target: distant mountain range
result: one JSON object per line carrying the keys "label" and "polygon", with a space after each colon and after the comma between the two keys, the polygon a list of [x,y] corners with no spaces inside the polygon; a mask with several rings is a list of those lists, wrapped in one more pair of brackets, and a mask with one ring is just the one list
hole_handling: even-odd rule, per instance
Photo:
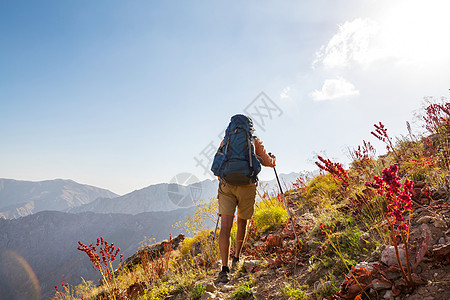
{"label": "distant mountain range", "polygon": [[[194,205],[200,202],[204,203],[217,196],[218,180],[206,180],[188,185],[184,185],[173,183],[165,183],[157,184],[120,196],[110,191],[92,186],[77,183],[71,180],[64,180],[60,179],[35,182],[6,179],[0,179],[0,218],[13,219],[48,210],[76,213],[81,212],[138,214],[143,212],[160,211],[169,211]],[[280,174],[280,181],[284,191],[298,178],[299,174],[294,172],[289,174]],[[270,192],[279,192],[278,182],[274,179],[269,181],[261,181],[258,189]]]}
{"label": "distant mountain range", "polygon": [[111,213],[119,213],[136,214],[144,212],[157,211],[169,211],[185,207],[189,207],[193,206],[200,201],[206,202],[212,198],[217,197],[218,181],[207,180],[195,183],[186,186],[173,183],[165,183],[153,185],[130,193],[122,196],[111,199],[105,198],[99,198],[92,202],[67,210],[72,213],[82,212]]}
{"label": "distant mountain range", "polygon": [[[145,188],[131,192],[125,195],[113,198],[98,198],[90,203],[70,208],[67,212],[73,213],[84,212],[107,213],[117,213],[136,214],[144,212],[159,211],[169,211],[185,207],[190,207],[200,202],[205,203],[211,199],[217,197],[218,184],[218,180],[204,180],[204,181],[193,183],[186,186],[174,183],[163,183],[149,186]],[[281,184],[284,191],[291,187],[293,182],[298,178],[299,173],[292,172],[292,173],[279,175]],[[259,189],[275,193],[279,193],[279,187],[276,179],[268,181],[261,181],[259,184]]]}
{"label": "distant mountain range", "polygon": [[53,210],[62,211],[85,204],[89,203],[100,197],[107,198],[113,198],[119,195],[107,190],[87,185],[80,184],[70,180],[61,180],[61,179],[36,182],[5,179],[0,179],[0,217],[11,219],[20,217],[47,210]]}
{"label": "distant mountain range", "polygon": [[[293,187],[293,185],[299,177],[301,173],[294,172],[292,172],[288,174],[279,174],[279,178],[281,186],[284,192]],[[261,191],[265,191],[271,193],[279,193],[279,186],[275,177],[274,179],[266,181],[261,181],[259,184],[259,190]]]}

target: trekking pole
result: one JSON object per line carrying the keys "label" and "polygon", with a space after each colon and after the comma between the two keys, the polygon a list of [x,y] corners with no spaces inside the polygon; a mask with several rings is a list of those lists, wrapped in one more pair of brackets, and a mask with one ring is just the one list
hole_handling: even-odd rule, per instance
{"label": "trekking pole", "polygon": [[[292,216],[283,192],[282,189],[277,172],[275,167],[273,167],[275,174],[283,200],[284,203],[292,226],[292,229],[293,231],[298,244],[299,249],[301,250],[302,248],[302,243],[301,243],[295,230],[295,227]],[[271,153],[268,154],[271,155]]]}
{"label": "trekking pole", "polygon": [[220,216],[222,215],[218,214],[218,218],[217,219],[215,228],[212,242],[208,258],[208,260],[207,260],[205,268],[207,272],[207,270],[208,266],[212,251],[214,244],[215,239],[218,226]]}

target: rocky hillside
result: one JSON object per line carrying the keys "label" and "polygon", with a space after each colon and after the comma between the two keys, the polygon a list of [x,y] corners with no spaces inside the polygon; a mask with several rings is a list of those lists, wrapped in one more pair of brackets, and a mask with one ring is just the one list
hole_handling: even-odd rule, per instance
{"label": "rocky hillside", "polygon": [[[300,190],[291,190],[284,196],[295,221],[295,227],[301,241],[299,248],[292,230],[292,225],[288,220],[275,229],[258,234],[251,222],[250,236],[245,245],[237,270],[233,272],[228,283],[221,283],[216,280],[220,264],[213,252],[213,262],[208,273],[204,273],[204,264],[208,254],[212,233],[208,237],[206,243],[193,241],[180,236],[173,240],[147,247],[126,259],[122,265],[121,272],[131,270],[133,277],[140,278],[140,266],[147,263],[149,268],[159,260],[172,260],[180,269],[189,268],[185,272],[189,273],[201,266],[195,275],[189,275],[195,281],[182,288],[183,283],[177,273],[171,273],[165,280],[173,281],[171,285],[158,284],[153,287],[152,293],[145,282],[137,282],[131,285],[119,295],[118,299],[188,299],[355,299],[360,295],[362,299],[429,299],[450,299],[450,208],[450,189],[443,187],[439,190],[433,190],[433,195],[440,195],[440,199],[426,205],[415,204],[410,231],[410,258],[413,268],[414,288],[408,287],[401,275],[394,247],[377,242],[378,237],[370,230],[358,233],[335,230],[339,240],[327,235],[319,224],[320,217],[311,213],[310,208],[297,204],[303,200]],[[190,244],[187,255],[188,258],[194,257],[194,264],[180,262],[181,258],[178,253],[185,253],[185,246]],[[406,265],[405,248],[400,246],[400,260]],[[338,251],[332,248],[337,245],[345,258],[345,262],[339,258]],[[352,230],[364,225],[358,222]],[[342,222],[346,218],[338,218],[337,222]],[[148,278],[155,276],[149,271]],[[162,286],[166,288],[166,292],[161,291]],[[117,277],[122,278],[119,271]],[[347,242],[343,235],[347,235]],[[173,282],[179,280],[178,285]]]}

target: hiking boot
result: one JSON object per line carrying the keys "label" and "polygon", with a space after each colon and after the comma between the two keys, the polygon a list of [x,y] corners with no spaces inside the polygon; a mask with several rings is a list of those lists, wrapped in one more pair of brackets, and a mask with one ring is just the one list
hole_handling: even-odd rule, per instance
{"label": "hiking boot", "polygon": [[233,257],[231,267],[231,273],[234,273],[236,270],[238,266],[239,260],[239,258],[237,257]]}
{"label": "hiking boot", "polygon": [[221,272],[220,270],[218,277],[218,281],[222,283],[226,283],[229,282],[230,278],[229,280],[229,272],[225,271],[227,270],[222,270]]}

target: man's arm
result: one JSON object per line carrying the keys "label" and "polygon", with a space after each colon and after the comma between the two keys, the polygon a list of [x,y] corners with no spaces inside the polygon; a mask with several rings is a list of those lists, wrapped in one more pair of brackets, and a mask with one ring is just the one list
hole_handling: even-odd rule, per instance
{"label": "man's arm", "polygon": [[262,142],[259,138],[255,137],[254,138],[255,154],[259,157],[262,165],[268,167],[273,167],[276,165],[275,162],[275,158],[272,157],[267,153],[265,148]]}

